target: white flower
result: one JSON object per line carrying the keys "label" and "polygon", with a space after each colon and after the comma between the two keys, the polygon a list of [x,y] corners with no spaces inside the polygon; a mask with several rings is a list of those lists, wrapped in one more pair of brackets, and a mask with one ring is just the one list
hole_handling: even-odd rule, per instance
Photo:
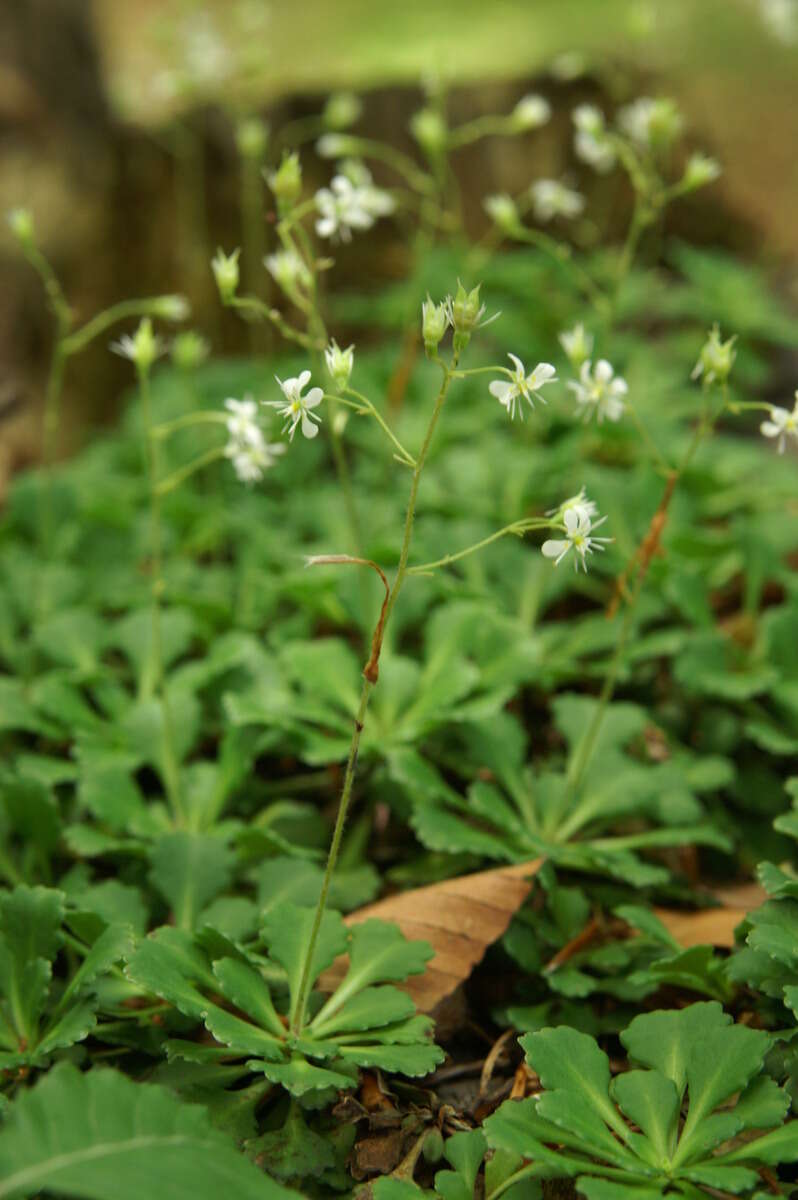
{"label": "white flower", "polygon": [[292,378],[282,381],[275,376],[285,398],[285,401],[269,401],[265,403],[274,408],[286,419],[283,432],[289,431],[289,440],[292,440],[297,427],[301,423],[302,436],[311,439],[318,435],[318,424],[321,418],[311,411],[319,406],[323,398],[323,390],[319,387],[314,387],[304,397],[301,392],[311,379],[311,371],[305,370],[296,378]]}
{"label": "white flower", "polygon": [[346,178],[352,185],[359,205],[374,219],[392,214],[396,208],[396,200],[390,192],[375,185],[370,171],[362,161],[357,159],[348,159],[339,165],[339,174]]}
{"label": "white flower", "polygon": [[598,508],[595,502],[587,497],[584,484],[579,493],[569,498],[556,508],[546,512],[546,516],[555,518],[558,523],[564,523],[566,511],[574,511],[580,519],[591,521],[598,516]]}
{"label": "white flower", "polygon": [[617,118],[619,128],[641,149],[645,150],[673,143],[682,130],[683,120],[674,102],[666,98],[656,99],[648,97],[641,97],[619,110]]}
{"label": "white flower", "polygon": [[333,338],[324,352],[325,360],[328,372],[337,390],[341,392],[347,387],[353,367],[354,359],[354,344],[342,350]]}
{"label": "white flower", "polygon": [[795,394],[795,403],[792,413],[783,407],[773,406],[770,410],[770,419],[763,422],[760,427],[761,433],[767,438],[778,438],[778,453],[783,453],[785,449],[787,436],[794,437],[798,442],[798,389]]}
{"label": "white flower", "polygon": [[582,570],[587,571],[586,556],[594,550],[604,551],[604,545],[614,539],[593,536],[593,531],[606,521],[605,516],[594,523],[582,508],[574,507],[566,508],[563,514],[563,523],[565,527],[565,539],[547,539],[541,547],[544,557],[553,558],[556,567],[572,548],[575,550],[574,567],[578,571],[581,559]]}
{"label": "white flower", "polygon": [[151,320],[145,317],[141,320],[137,329],[133,335],[124,334],[115,342],[111,343],[110,349],[115,353],[132,361],[140,372],[147,372],[154,362],[165,351],[165,345],[160,336],[154,333]]}
{"label": "white flower", "polygon": [[572,114],[575,130],[574,148],[577,157],[601,173],[606,173],[614,166],[616,158],[615,150],[608,136],[603,113],[594,105],[584,104],[577,107]]}
{"label": "white flower", "polygon": [[308,287],[311,282],[311,274],[306,264],[299,254],[294,249],[281,249],[265,257],[263,261],[265,266],[277,284],[285,291],[289,293],[299,287]]}
{"label": "white flower", "polygon": [[522,398],[526,400],[534,407],[533,393],[537,393],[545,384],[556,380],[555,367],[548,363],[539,363],[530,375],[526,375],[524,364],[513,354],[508,355],[514,365],[514,370],[506,372],[511,377],[507,380],[496,380],[489,385],[489,391],[507,410],[512,419],[515,415],[517,406],[523,420],[523,409],[519,402]]}
{"label": "white flower", "polygon": [[579,381],[570,381],[567,386],[574,392],[578,403],[583,406],[585,419],[589,420],[595,410],[599,423],[605,418],[611,421],[618,421],[624,412],[624,398],[628,391],[628,385],[624,379],[615,375],[612,365],[605,359],[598,360],[594,370],[589,359],[581,365]]}
{"label": "white flower", "polygon": [[578,192],[555,180],[543,179],[533,183],[529,190],[535,215],[539,221],[546,222],[557,216],[572,219],[580,215],[585,207],[584,197]]}
{"label": "white flower", "polygon": [[575,369],[579,369],[584,361],[591,357],[594,342],[593,335],[585,330],[584,325],[580,322],[573,327],[573,329],[564,331],[559,334],[559,340],[569,360]]}
{"label": "white flower", "polygon": [[258,405],[251,396],[247,395],[240,401],[233,398],[225,399],[225,407],[230,414],[226,421],[226,428],[231,441],[241,446],[253,446],[259,444],[262,440],[262,432],[258,423]]}
{"label": "white flower", "polygon": [[274,465],[277,456],[285,453],[285,446],[279,443],[273,444],[267,443],[258,429],[259,441],[248,444],[241,444],[231,441],[225,449],[225,454],[231,461],[237,477],[241,482],[250,483],[259,481],[267,469]]}
{"label": "white flower", "polygon": [[515,128],[520,131],[531,130],[540,127],[548,121],[551,115],[551,107],[547,100],[538,94],[528,94],[518,101],[511,115],[511,120]]}
{"label": "white flower", "polygon": [[344,241],[351,241],[352,229],[369,229],[375,222],[375,197],[369,194],[367,189],[353,185],[350,179],[343,175],[336,175],[331,182],[330,188],[322,188],[315,194],[315,204],[320,215],[316,223],[316,230],[319,236],[325,238],[339,237]]}

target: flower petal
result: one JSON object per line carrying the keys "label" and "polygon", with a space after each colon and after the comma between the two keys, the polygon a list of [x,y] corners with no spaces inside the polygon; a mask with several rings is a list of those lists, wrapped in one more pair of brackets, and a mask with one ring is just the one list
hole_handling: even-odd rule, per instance
{"label": "flower petal", "polygon": [[541,548],[542,553],[545,557],[552,558],[557,558],[567,552],[571,544],[569,541],[551,539],[544,542]]}
{"label": "flower petal", "polygon": [[[314,409],[322,402],[324,394],[322,388],[318,387],[313,387],[304,398],[304,404],[307,409]],[[308,378],[311,372],[307,372]]]}
{"label": "flower petal", "polygon": [[489,391],[501,404],[506,404],[508,399],[508,395],[514,391],[514,385],[507,381],[501,380],[491,382],[489,386]]}

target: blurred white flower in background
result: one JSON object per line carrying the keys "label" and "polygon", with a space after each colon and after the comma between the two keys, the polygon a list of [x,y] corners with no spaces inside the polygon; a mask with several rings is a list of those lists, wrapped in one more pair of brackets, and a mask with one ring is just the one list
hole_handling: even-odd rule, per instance
{"label": "blurred white flower in background", "polygon": [[585,419],[589,420],[595,411],[599,422],[605,420],[618,421],[624,412],[624,398],[628,391],[628,385],[622,377],[616,376],[612,365],[605,359],[599,359],[593,369],[591,360],[586,360],[581,367],[578,381],[570,381],[567,386],[574,392],[578,403],[583,409]]}
{"label": "blurred white flower in background", "polygon": [[572,119],[575,127],[574,148],[576,156],[602,174],[612,169],[616,160],[615,150],[608,135],[604,115],[596,106],[589,104],[581,104],[572,112]]}
{"label": "blurred white flower in background", "polygon": [[798,0],[758,0],[762,19],[771,34],[779,40],[788,44],[798,42]]}
{"label": "blurred white flower in background", "polygon": [[557,180],[541,179],[531,185],[529,191],[535,217],[542,222],[547,222],[556,217],[572,219],[580,215],[585,208],[585,199],[581,194]]}
{"label": "blurred white flower in background", "polygon": [[594,342],[593,335],[585,330],[584,324],[579,322],[570,330],[566,330],[560,333],[558,338],[571,364],[575,370],[579,370],[585,360],[591,358]]}

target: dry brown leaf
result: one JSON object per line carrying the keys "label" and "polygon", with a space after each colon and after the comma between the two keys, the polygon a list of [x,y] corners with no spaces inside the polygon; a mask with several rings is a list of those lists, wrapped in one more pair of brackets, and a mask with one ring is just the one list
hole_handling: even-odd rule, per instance
{"label": "dry brown leaf", "polygon": [[721,890],[713,893],[722,906],[693,912],[682,912],[668,909],[654,908],[655,914],[684,948],[700,945],[713,945],[719,947],[731,948],[735,945],[734,931],[747,914],[768,900],[767,893],[757,884],[751,883]]}
{"label": "dry brown leaf", "polygon": [[[533,878],[544,860],[539,860],[459,877],[392,896],[350,913],[345,922],[351,926],[373,917],[395,922],[408,939],[429,941],[435,952],[423,975],[412,977],[401,986],[413,999],[419,1011],[429,1012],[469,976],[490,945],[504,934],[513,916],[530,892]],[[343,955],[320,977],[319,986],[326,991],[332,991],[344,976],[347,959]]]}

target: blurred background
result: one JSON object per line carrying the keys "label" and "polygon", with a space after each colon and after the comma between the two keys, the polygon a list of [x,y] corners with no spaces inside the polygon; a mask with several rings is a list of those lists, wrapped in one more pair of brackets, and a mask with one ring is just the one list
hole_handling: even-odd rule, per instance
{"label": "blurred background", "polygon": [[[602,233],[627,221],[629,198],[618,180],[593,177],[572,157],[570,113],[575,104],[592,100],[608,110],[640,94],[673,96],[684,112],[690,143],[719,159],[725,169],[720,183],[669,210],[669,230],[700,244],[727,246],[770,269],[776,287],[798,303],[798,0],[405,0],[399,5],[382,0],[118,0],[13,0],[0,6],[0,210],[26,206],[33,214],[41,247],[54,265],[80,320],[121,298],[181,291],[192,299],[194,322],[223,354],[246,349],[247,330],[218,308],[208,261],[217,244],[229,250],[240,243],[242,182],[236,132],[249,117],[265,118],[271,131],[262,159],[268,167],[287,144],[303,147],[303,167],[311,190],[328,181],[332,165],[314,156],[313,143],[326,126],[320,116],[331,92],[358,92],[364,104],[353,129],[415,153],[408,123],[429,89],[444,89],[453,124],[490,112],[508,112],[522,95],[534,90],[551,101],[554,119],[525,138],[487,138],[455,157],[468,230],[477,237],[485,227],[480,201],[487,192],[519,191],[537,176],[572,175],[590,195],[590,211],[601,214]],[[4,223],[0,237],[0,490],[11,473],[39,456],[41,397],[53,329],[38,280],[23,260]],[[68,453],[95,429],[114,419],[128,371],[100,344],[70,364],[60,453]],[[405,270],[400,237],[383,221],[380,232],[336,250],[337,283],[365,276],[375,287]],[[270,193],[263,187],[263,249],[271,247]],[[587,246],[599,232],[588,220],[575,236]]]}

